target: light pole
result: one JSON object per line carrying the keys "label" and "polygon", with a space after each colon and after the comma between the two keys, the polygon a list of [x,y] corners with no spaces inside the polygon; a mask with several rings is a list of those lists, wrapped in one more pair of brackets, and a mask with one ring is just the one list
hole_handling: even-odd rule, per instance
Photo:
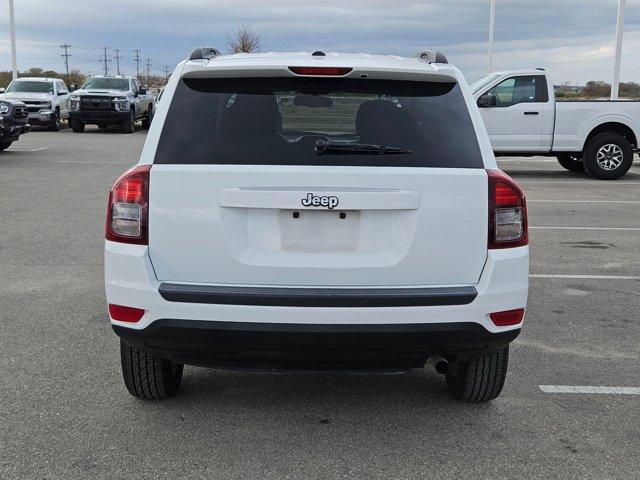
{"label": "light pole", "polygon": [[14,7],[13,0],[8,0],[9,6],[10,28],[11,41],[12,53],[12,77],[14,81],[17,77],[17,65],[16,42],[15,24],[14,11]]}
{"label": "light pole", "polygon": [[491,73],[493,69],[493,46],[494,38],[495,22],[495,18],[496,0],[491,0],[490,19],[489,31],[488,60],[488,73]]}
{"label": "light pole", "polygon": [[620,69],[621,63],[621,57],[623,33],[625,4],[626,0],[619,0],[619,6],[618,10],[616,34],[615,56],[613,78],[611,93],[611,100],[617,100],[619,96]]}

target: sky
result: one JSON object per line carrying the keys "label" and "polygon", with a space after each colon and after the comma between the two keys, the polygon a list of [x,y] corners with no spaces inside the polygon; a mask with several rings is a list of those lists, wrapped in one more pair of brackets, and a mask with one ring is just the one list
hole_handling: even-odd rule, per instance
{"label": "sky", "polygon": [[[446,55],[472,81],[487,73],[487,47],[490,0],[434,0],[430,1],[334,0],[311,1],[275,0],[91,0],[55,2],[51,0],[14,0],[18,49],[18,66],[21,71],[32,66],[64,71],[61,43],[71,44],[70,68],[99,74],[103,68],[99,60],[102,46],[108,46],[110,58],[120,49],[120,66],[122,74],[135,74],[134,49],[140,49],[142,60],[151,58],[151,73],[162,74],[165,66],[172,69],[197,46],[204,45],[226,50],[227,37],[240,25],[249,23],[261,38],[261,51],[314,51],[361,52],[409,56],[432,45]],[[582,84],[590,80],[612,81],[615,34],[618,0],[497,0],[494,54],[494,70],[543,67],[551,71],[555,83]],[[627,0],[621,81],[640,81],[640,0]],[[9,70],[11,61],[8,0],[0,0],[0,70]],[[109,63],[110,73],[115,73],[115,58]]]}

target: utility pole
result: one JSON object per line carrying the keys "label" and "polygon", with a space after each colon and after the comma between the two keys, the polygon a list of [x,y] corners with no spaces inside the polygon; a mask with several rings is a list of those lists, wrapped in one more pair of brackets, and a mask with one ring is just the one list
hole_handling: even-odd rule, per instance
{"label": "utility pole", "polygon": [[104,53],[103,54],[103,58],[98,60],[105,65],[103,65],[104,69],[104,75],[108,77],[108,64],[111,60],[112,59],[108,59],[107,53],[108,47],[106,47],[108,46],[102,47]]}
{"label": "utility pole", "polygon": [[120,75],[119,61],[121,57],[120,58],[119,52],[122,50],[120,49],[114,49],[115,53],[116,51],[115,55],[116,63],[117,75]]}
{"label": "utility pole", "polygon": [[10,29],[12,53],[12,79],[14,80],[18,78],[17,65],[16,42],[15,20],[13,0],[9,0],[9,9]]}
{"label": "utility pole", "polygon": [[490,15],[489,37],[488,54],[488,73],[491,73],[493,70],[493,46],[494,40],[495,20],[496,0],[491,0]]}
{"label": "utility pole", "polygon": [[151,59],[147,58],[146,61],[146,69],[147,83],[146,81],[147,87],[149,87],[150,79],[150,73]]}
{"label": "utility pole", "polygon": [[139,65],[142,60],[140,59],[139,55],[141,52],[141,50],[137,49],[133,51],[136,53],[135,61],[136,63],[136,72],[137,72],[136,76],[139,80],[140,73],[139,69]]}
{"label": "utility pole", "polygon": [[615,54],[613,78],[611,93],[611,100],[618,100],[619,94],[620,73],[621,61],[621,56],[623,35],[625,4],[625,0],[619,0],[616,34]]}
{"label": "utility pole", "polygon": [[165,76],[165,83],[168,83],[169,77],[169,71],[170,67],[166,66],[164,66]]}
{"label": "utility pole", "polygon": [[68,84],[69,82],[69,65],[68,58],[73,55],[68,53],[68,49],[72,46],[69,44],[64,44],[60,45],[60,49],[61,47],[64,51],[64,52],[61,56],[65,58],[66,78]]}

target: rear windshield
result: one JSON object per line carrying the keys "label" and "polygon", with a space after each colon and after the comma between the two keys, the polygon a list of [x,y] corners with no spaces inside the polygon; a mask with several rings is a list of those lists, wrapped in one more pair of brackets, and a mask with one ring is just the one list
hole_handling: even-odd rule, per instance
{"label": "rear windshield", "polygon": [[393,166],[463,168],[483,168],[483,163],[476,135],[458,83],[409,82],[357,79],[293,78],[181,79],[173,97],[156,153],[155,164],[244,164],[295,165]]}

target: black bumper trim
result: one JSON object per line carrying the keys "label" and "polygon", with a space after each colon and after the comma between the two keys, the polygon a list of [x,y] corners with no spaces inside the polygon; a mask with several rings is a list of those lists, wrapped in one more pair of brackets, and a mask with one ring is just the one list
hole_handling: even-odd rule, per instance
{"label": "black bumper trim", "polygon": [[301,307],[400,307],[423,306],[463,305],[471,303],[478,295],[474,286],[452,287],[414,288],[345,288],[341,289],[331,288],[238,287],[189,285],[168,283],[162,283],[159,288],[160,295],[166,300],[174,302],[234,305]]}
{"label": "black bumper trim", "polygon": [[130,116],[130,111],[101,110],[91,111],[85,111],[81,110],[79,111],[74,111],[70,112],[70,118],[87,123],[96,122],[104,123],[113,122],[117,123],[126,120]]}
{"label": "black bumper trim", "polygon": [[113,325],[114,331],[124,342],[142,350],[179,363],[226,368],[242,368],[258,370],[403,370],[422,367],[430,355],[440,355],[451,358],[472,358],[502,349],[517,337],[521,330],[491,333],[480,324],[469,322],[426,324],[301,324],[233,322],[161,319],[140,330]]}

